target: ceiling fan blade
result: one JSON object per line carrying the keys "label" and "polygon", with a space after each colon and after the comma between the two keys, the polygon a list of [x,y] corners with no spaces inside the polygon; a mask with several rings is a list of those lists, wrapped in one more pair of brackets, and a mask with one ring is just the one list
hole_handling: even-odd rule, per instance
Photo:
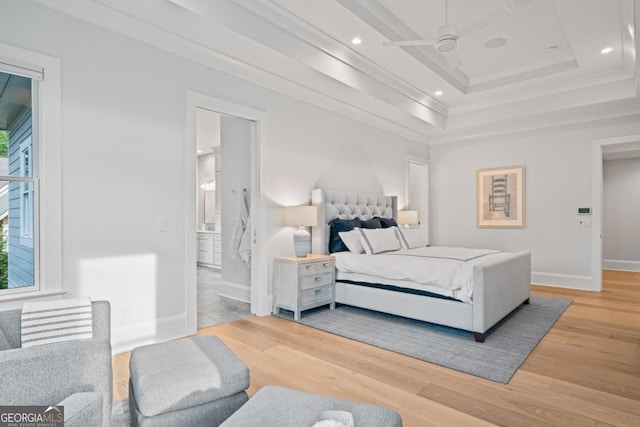
{"label": "ceiling fan blade", "polygon": [[456,69],[462,65],[462,61],[459,55],[456,51],[455,49],[452,50],[444,52],[440,52],[440,53],[445,59],[449,68],[453,70]]}
{"label": "ceiling fan blade", "polygon": [[415,46],[432,45],[434,41],[427,40],[421,39],[423,40],[406,40],[390,41],[386,41],[381,44],[384,46]]}
{"label": "ceiling fan blade", "polygon": [[515,15],[515,7],[508,6],[504,6],[476,21],[465,28],[461,29],[457,34],[458,38],[464,37],[485,27]]}

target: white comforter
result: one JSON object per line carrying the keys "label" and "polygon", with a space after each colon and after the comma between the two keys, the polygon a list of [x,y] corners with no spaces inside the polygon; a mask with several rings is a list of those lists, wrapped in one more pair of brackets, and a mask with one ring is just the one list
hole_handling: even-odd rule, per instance
{"label": "white comforter", "polygon": [[339,252],[331,254],[336,257],[336,269],[341,272],[364,274],[381,278],[380,283],[385,283],[384,279],[394,280],[409,281],[419,284],[433,286],[446,290],[442,295],[452,295],[463,302],[470,302],[472,298],[473,284],[473,266],[491,261],[506,255],[506,253],[494,250],[445,247],[424,247],[390,252],[376,255],[356,254],[349,252]]}

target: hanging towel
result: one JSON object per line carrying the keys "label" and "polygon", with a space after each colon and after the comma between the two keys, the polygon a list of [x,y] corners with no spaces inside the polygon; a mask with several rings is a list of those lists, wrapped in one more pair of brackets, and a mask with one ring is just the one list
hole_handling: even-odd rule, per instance
{"label": "hanging towel", "polygon": [[243,190],[243,194],[238,194],[238,217],[235,223],[230,242],[230,250],[234,257],[238,257],[243,260],[245,264],[250,265],[251,237],[251,227],[248,209]]}

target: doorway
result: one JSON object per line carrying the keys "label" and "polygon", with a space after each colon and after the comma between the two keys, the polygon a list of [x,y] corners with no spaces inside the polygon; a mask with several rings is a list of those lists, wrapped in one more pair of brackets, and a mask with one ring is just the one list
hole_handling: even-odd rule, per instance
{"label": "doorway", "polygon": [[406,199],[407,201],[405,210],[417,211],[418,215],[418,223],[426,244],[430,244],[429,235],[429,163],[427,159],[411,156],[407,156],[407,181],[406,186],[407,190]]}
{"label": "doorway", "polygon": [[[266,113],[194,92],[187,91],[186,114],[186,140],[188,144],[185,159],[185,269],[186,315],[185,334],[194,334],[198,327],[198,274],[197,265],[199,248],[197,238],[198,224],[198,200],[197,169],[195,159],[197,155],[197,109],[206,110],[220,115],[221,131],[221,173],[215,184],[215,193],[212,202],[221,216],[214,221],[219,224],[221,252],[219,279],[221,289],[218,294],[249,303],[251,314],[266,315],[271,312],[268,298],[267,261],[260,256],[261,247],[260,242],[266,222],[261,217],[260,212],[265,211],[264,202],[260,196],[263,181],[261,163],[261,148],[266,139]],[[238,215],[238,210],[240,197],[247,203],[248,216],[251,220],[246,229],[245,249],[248,245],[250,255],[247,260],[234,260],[246,263],[244,279],[239,279],[233,275],[232,263],[234,259],[230,253],[225,257]],[[244,128],[244,134],[248,136],[248,153],[244,152],[241,156],[246,172],[241,181],[231,173],[226,177],[224,170],[225,155],[233,157],[236,144],[229,144],[232,154],[225,153],[224,136],[225,128],[230,129],[230,135],[237,133],[239,128]],[[225,279],[225,270],[232,272],[232,278]],[[233,166],[230,171],[237,169]]]}
{"label": "doorway", "polygon": [[250,152],[256,123],[246,119],[228,116],[197,106],[196,111],[197,196],[197,294],[197,325],[198,329],[243,318],[250,315],[250,275],[251,232],[248,197],[251,193]]}
{"label": "doorway", "polygon": [[602,291],[602,283],[604,263],[604,247],[603,242],[605,230],[604,224],[607,206],[605,205],[604,188],[604,163],[607,159],[629,157],[634,157],[636,154],[640,156],[640,134],[594,140],[592,146],[592,201],[593,205],[592,250],[592,284],[591,289],[597,291]]}

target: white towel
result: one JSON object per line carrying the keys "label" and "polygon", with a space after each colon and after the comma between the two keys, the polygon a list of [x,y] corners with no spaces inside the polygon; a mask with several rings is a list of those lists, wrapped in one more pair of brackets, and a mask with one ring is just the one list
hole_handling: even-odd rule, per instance
{"label": "white towel", "polygon": [[52,343],[72,340],[89,339],[93,338],[92,327],[92,307],[90,298],[78,298],[61,300],[24,303],[21,316],[21,339],[23,348]]}
{"label": "white towel", "polygon": [[246,265],[250,266],[251,242],[252,237],[251,234],[251,223],[247,206],[244,194],[238,195],[238,210],[239,214],[234,226],[229,246],[234,257],[238,257],[244,261]]}
{"label": "white towel", "polygon": [[248,218],[241,239],[240,245],[238,248],[238,253],[240,257],[245,263],[247,266],[251,266],[250,256],[251,258],[252,228],[251,220],[252,219]]}

